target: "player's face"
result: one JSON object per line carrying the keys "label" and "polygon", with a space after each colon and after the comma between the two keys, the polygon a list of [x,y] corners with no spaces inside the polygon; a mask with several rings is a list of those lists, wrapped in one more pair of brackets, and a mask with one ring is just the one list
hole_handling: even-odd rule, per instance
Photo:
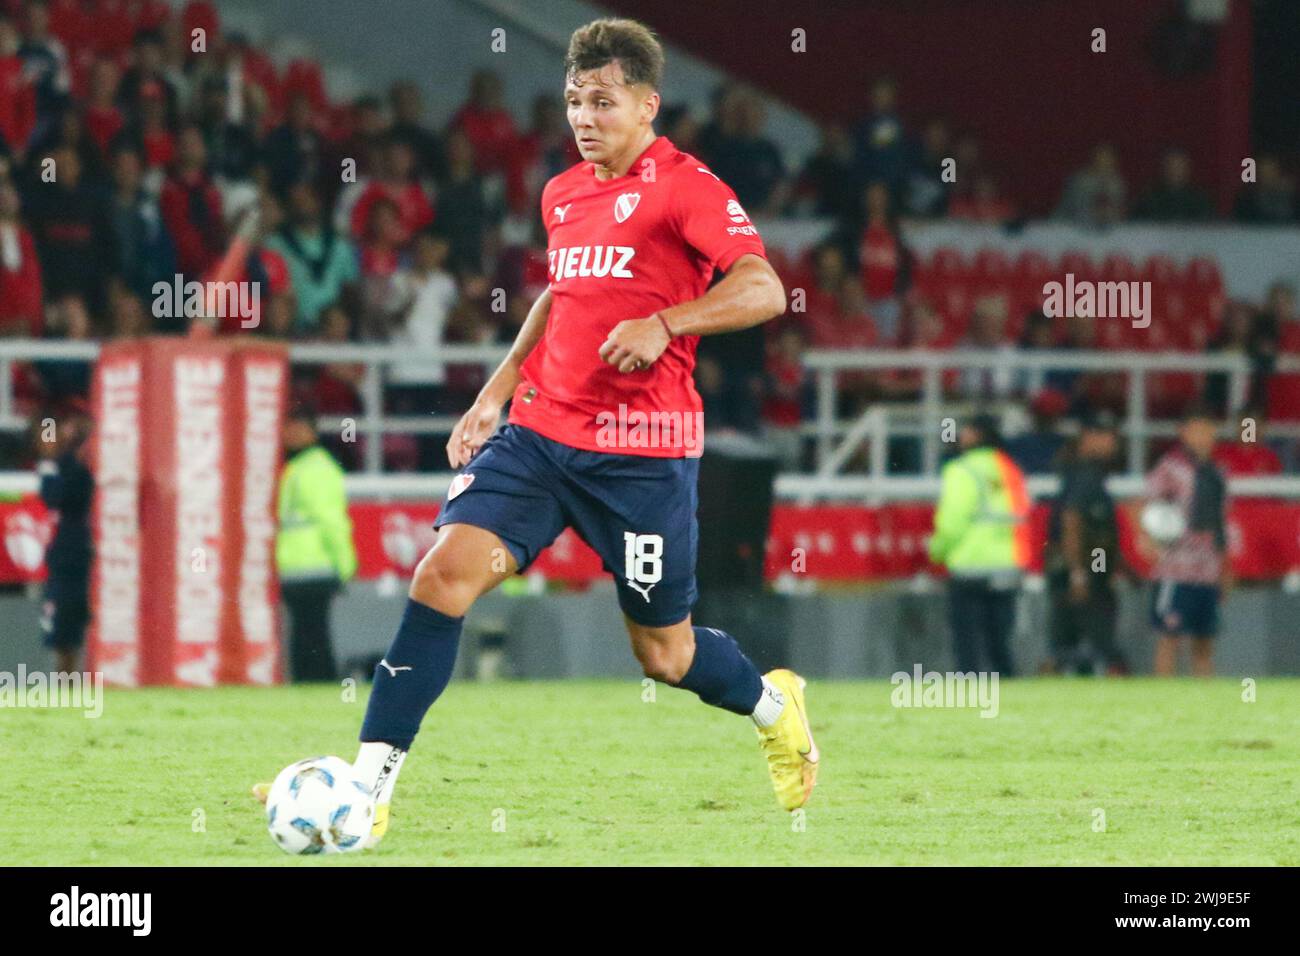
{"label": "player's face", "polygon": [[1183,441],[1193,452],[1202,457],[1208,457],[1213,449],[1216,437],[1215,422],[1204,419],[1194,418],[1184,424],[1181,431],[1181,437]]}
{"label": "player's face", "polygon": [[639,142],[643,131],[657,112],[659,95],[645,85],[627,86],[621,65],[615,62],[601,68],[578,73],[569,77],[564,93],[568,121],[574,132],[579,151],[583,158],[600,166],[612,166]]}

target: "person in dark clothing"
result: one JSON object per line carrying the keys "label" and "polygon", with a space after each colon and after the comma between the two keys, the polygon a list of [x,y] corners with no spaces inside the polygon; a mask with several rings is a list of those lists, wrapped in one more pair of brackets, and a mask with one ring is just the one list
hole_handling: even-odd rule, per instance
{"label": "person in dark clothing", "polygon": [[843,127],[835,124],[824,124],[820,130],[821,138],[818,150],[806,162],[799,176],[796,187],[797,205],[813,216],[841,219],[850,214],[860,201],[862,184],[858,181],[851,138]]}
{"label": "person in dark clothing", "polygon": [[131,124],[140,122],[143,102],[148,96],[161,95],[165,106],[166,126],[174,129],[180,116],[180,97],[175,87],[166,74],[165,65],[165,54],[162,36],[157,30],[145,29],[138,32],[134,37],[132,52],[132,66],[124,73],[117,92],[117,102]]}
{"label": "person in dark clothing", "polygon": [[206,147],[209,169],[213,175],[228,180],[250,179],[254,167],[259,158],[256,144],[252,135],[246,127],[228,120],[229,87],[224,76],[210,76],[203,80],[199,120]]}
{"label": "person in dark clothing", "polygon": [[1032,427],[1006,442],[1006,450],[1026,475],[1051,473],[1067,439],[1058,430],[1058,421],[1067,413],[1069,402],[1065,395],[1053,389],[1045,388],[1036,394],[1030,404]]}
{"label": "person in dark clothing", "polygon": [[127,139],[114,145],[111,165],[113,186],[108,205],[108,220],[111,232],[112,272],[132,292],[144,301],[152,300],[154,284],[162,280],[170,282],[176,271],[175,251],[170,237],[163,223],[158,200],[145,189],[143,182],[144,169],[142,156],[137,146]]}
{"label": "person in dark clothing", "polygon": [[734,127],[711,146],[709,162],[716,175],[732,187],[740,204],[758,215],[776,215],[785,201],[784,182],[786,171],[780,151],[772,140],[765,135],[766,109],[761,99],[753,93],[743,91],[738,100]]}
{"label": "person in dark clothing", "polygon": [[393,120],[389,135],[394,139],[408,144],[416,157],[417,176],[430,178],[439,183],[446,178],[446,162],[442,142],[438,135],[423,125],[424,109],[418,85],[410,82],[397,82],[390,90],[389,99]]}
{"label": "person in dark clothing", "polygon": [[91,421],[85,401],[69,402],[69,413],[52,422],[50,434],[42,434],[38,443],[40,496],[46,507],[58,515],[56,530],[45,554],[47,572],[41,621],[44,645],[55,652],[57,672],[74,673],[90,617],[89,580],[93,553],[90,516],[94,493],[94,478],[87,464],[87,440],[91,430]]}
{"label": "person in dark clothing", "polygon": [[290,97],[284,123],[269,134],[263,146],[263,156],[269,172],[272,189],[280,196],[286,195],[292,186],[303,181],[317,183],[324,178],[324,141],[318,129],[311,100],[304,94],[299,93]]}
{"label": "person in dark clothing", "polygon": [[1214,212],[1210,197],[1192,182],[1192,168],[1190,156],[1182,149],[1175,148],[1167,151],[1162,161],[1162,177],[1145,195],[1139,199],[1133,210],[1133,219],[1155,222],[1193,222],[1206,220],[1212,217]]}
{"label": "person in dark clothing", "polygon": [[1045,568],[1050,607],[1050,633],[1052,657],[1043,667],[1044,672],[1094,674],[1098,662],[1111,674],[1127,674],[1127,665],[1115,642],[1118,603],[1114,584],[1117,574],[1128,570],[1120,551],[1116,505],[1104,483],[1118,449],[1117,423],[1110,412],[1096,412],[1085,418],[1078,441],[1060,468],[1060,491],[1050,513]]}
{"label": "person in dark clothing", "polygon": [[94,314],[103,307],[108,268],[111,262],[111,231],[105,205],[99,192],[83,180],[80,161],[73,149],[59,147],[50,154],[58,173],[55,182],[31,188],[26,195],[29,221],[41,263],[47,301],[66,295],[78,295]]}
{"label": "person in dark clothing", "polygon": [[450,260],[451,270],[458,273],[482,272],[485,235],[495,219],[495,211],[490,206],[483,179],[475,170],[473,146],[468,136],[463,131],[452,131],[446,139],[448,175],[438,194],[437,219],[440,231],[447,236],[451,247]]}
{"label": "person in dark clothing", "polygon": [[884,182],[892,192],[898,189],[907,171],[909,155],[908,138],[897,109],[898,88],[896,82],[889,76],[877,78],[871,89],[872,111],[853,130],[860,179],[864,182],[876,180]]}

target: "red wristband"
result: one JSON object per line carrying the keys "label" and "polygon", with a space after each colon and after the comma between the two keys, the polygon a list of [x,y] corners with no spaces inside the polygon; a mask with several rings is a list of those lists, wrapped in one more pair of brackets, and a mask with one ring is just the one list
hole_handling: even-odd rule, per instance
{"label": "red wristband", "polygon": [[670,341],[675,337],[673,332],[669,326],[666,320],[661,313],[656,312],[654,316],[658,318],[669,337]]}

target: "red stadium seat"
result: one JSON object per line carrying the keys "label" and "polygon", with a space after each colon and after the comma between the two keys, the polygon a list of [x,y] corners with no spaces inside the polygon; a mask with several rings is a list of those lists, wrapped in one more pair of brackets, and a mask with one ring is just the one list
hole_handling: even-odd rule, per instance
{"label": "red stadium seat", "polygon": [[1141,271],[1141,280],[1153,282],[1153,287],[1168,288],[1177,284],[1182,276],[1173,259],[1166,255],[1158,254],[1149,257],[1144,264]]}
{"label": "red stadium seat", "polygon": [[970,269],[973,279],[1002,282],[1008,281],[1012,273],[1011,261],[1002,250],[994,248],[983,248],[976,253],[972,260]]}
{"label": "red stadium seat", "polygon": [[1111,253],[1104,258],[1100,265],[1100,277],[1106,281],[1137,281],[1139,277],[1139,270],[1135,262],[1126,253]]}
{"label": "red stadium seat", "polygon": [[1280,331],[1280,347],[1282,351],[1291,354],[1300,354],[1300,322],[1287,322]]}
{"label": "red stadium seat", "polygon": [[964,276],[969,273],[969,267],[959,251],[949,247],[939,247],[934,250],[925,269],[932,274],[949,277]]}
{"label": "red stadium seat", "polygon": [[1268,382],[1267,393],[1268,414],[1270,419],[1276,421],[1300,421],[1300,374],[1290,373],[1274,375]]}
{"label": "red stadium seat", "polygon": [[1186,280],[1189,286],[1206,294],[1221,295],[1223,291],[1223,285],[1222,276],[1217,262],[1207,257],[1195,257],[1188,263],[1185,275]]}
{"label": "red stadium seat", "polygon": [[1066,274],[1071,273],[1075,276],[1076,281],[1084,280],[1095,281],[1098,273],[1097,266],[1087,253],[1077,250],[1073,250],[1063,253],[1058,262],[1058,268],[1060,273],[1059,280],[1063,282]]}

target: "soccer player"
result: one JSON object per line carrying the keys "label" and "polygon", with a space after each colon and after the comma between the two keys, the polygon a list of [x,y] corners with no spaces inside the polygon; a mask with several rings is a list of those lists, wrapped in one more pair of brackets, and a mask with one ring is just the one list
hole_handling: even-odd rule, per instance
{"label": "soccer player", "polygon": [[1196,676],[1213,676],[1213,640],[1218,630],[1220,601],[1233,585],[1233,572],[1227,550],[1226,512],[1228,500],[1226,479],[1212,457],[1216,435],[1216,420],[1207,408],[1197,405],[1186,411],[1179,431],[1180,444],[1165,454],[1147,477],[1148,499],[1175,504],[1183,515],[1185,532],[1162,550],[1143,537],[1144,550],[1158,555],[1152,576],[1156,583],[1151,610],[1152,623],[1158,635],[1154,665],[1156,676],[1175,675],[1180,646],[1190,637],[1192,670]]}
{"label": "soccer player", "polygon": [[[766,259],[762,240],[732,191],[695,157],[679,151],[651,126],[659,110],[663,52],[652,32],[633,20],[603,18],[574,32],[565,62],[567,116],[584,161],[550,180],[541,195],[550,267],[549,288],[535,301],[510,353],[456,426],[447,448],[455,476],[437,520],[438,539],[416,569],[398,633],[376,671],[355,766],[364,779],[374,781],[378,804],[372,844],[385,833],[394,782],[425,714],[450,680],[465,613],[478,597],[532,562],[567,526],[573,526],[613,573],[633,650],[645,674],[754,721],[779,803],[789,811],[804,805],[814,785],[819,757],[806,717],[802,678],[783,668],[762,676],[728,633],[692,624],[698,532],[696,517],[701,401],[691,380],[698,337],[748,328],[785,312],[785,290]],[[509,400],[508,423],[498,431],[499,416]],[[725,275],[711,288],[715,268]]]}

